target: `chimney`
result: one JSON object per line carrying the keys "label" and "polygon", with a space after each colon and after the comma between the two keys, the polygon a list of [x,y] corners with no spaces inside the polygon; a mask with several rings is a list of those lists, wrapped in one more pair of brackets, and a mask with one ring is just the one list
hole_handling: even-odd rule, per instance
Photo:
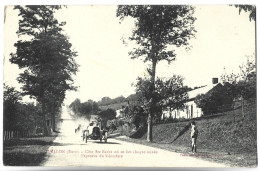
{"label": "chimney", "polygon": [[217,84],[218,82],[218,78],[212,78],[212,84]]}

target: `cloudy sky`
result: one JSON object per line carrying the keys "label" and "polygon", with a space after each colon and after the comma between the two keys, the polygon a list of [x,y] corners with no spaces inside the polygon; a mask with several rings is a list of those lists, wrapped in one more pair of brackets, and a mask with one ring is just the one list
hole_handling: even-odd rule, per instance
{"label": "cloudy sky", "polygon": [[[74,49],[78,52],[77,62],[80,66],[79,71],[75,77],[75,85],[79,86],[78,92],[68,92],[65,103],[69,104],[76,98],[80,98],[82,102],[88,99],[92,99],[97,101],[106,96],[113,98],[122,95],[125,97],[134,92],[134,87],[131,86],[138,76],[143,76],[147,65],[140,60],[132,60],[128,54],[134,46],[130,44],[126,47],[122,42],[121,38],[129,36],[133,27],[133,20],[129,18],[125,21],[119,24],[119,20],[116,16],[116,6],[111,5],[105,6],[83,6],[69,6],[61,10],[56,13],[57,18],[61,21],[66,21],[67,25],[64,27],[64,31],[69,37]],[[191,87],[210,84],[212,76],[220,78],[224,67],[230,72],[238,72],[239,65],[246,61],[246,55],[254,55],[255,49],[255,21],[249,21],[248,14],[243,12],[239,15],[237,8],[226,5],[197,5],[195,12],[197,19],[195,23],[195,27],[197,31],[196,38],[190,41],[192,48],[188,52],[183,49],[177,49],[177,60],[169,65],[167,62],[160,62],[157,69],[157,76],[168,77],[174,74],[182,75],[185,79],[185,84]],[[4,51],[5,56],[4,63],[4,82],[9,85],[19,88],[16,79],[20,71],[16,65],[9,63],[10,53],[15,51],[13,45],[18,39],[16,33],[18,26],[18,12],[11,7],[6,8]]]}

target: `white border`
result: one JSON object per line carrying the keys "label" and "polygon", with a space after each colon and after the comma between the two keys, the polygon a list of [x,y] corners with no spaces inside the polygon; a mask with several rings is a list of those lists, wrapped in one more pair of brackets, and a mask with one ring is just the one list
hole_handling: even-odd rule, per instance
{"label": "white border", "polygon": [[[254,0],[163,0],[165,1],[159,0],[100,0],[43,0],[0,0],[0,29],[1,27],[0,36],[0,43],[1,41],[0,51],[3,57],[4,37],[3,36],[4,29],[3,25],[4,21],[4,6],[7,5],[29,5],[27,4],[34,5],[38,4],[45,5],[55,5],[59,4],[64,5],[82,5],[86,4],[93,5],[104,4],[102,5],[111,4],[252,4],[256,5],[257,14],[256,19],[256,32],[259,25],[259,21],[258,23],[259,15],[258,10],[260,1]],[[102,168],[70,167],[10,167],[4,167],[2,159],[3,151],[3,143],[2,139],[3,135],[3,124],[1,124],[0,135],[1,146],[0,149],[0,169],[3,170],[148,170],[148,168]],[[0,101],[1,109],[0,122],[3,123],[3,58],[1,61],[0,77],[1,87],[0,94],[1,96]],[[260,115],[257,118],[257,138],[260,134],[259,127],[259,121]],[[198,169],[174,168],[180,170],[210,170],[208,169]],[[149,170],[168,170],[170,169],[158,168],[149,168]],[[256,43],[259,39],[259,34],[256,34]],[[257,43],[256,50],[256,57],[257,55],[257,50],[259,46],[259,43]],[[259,153],[259,141],[258,143],[258,155]],[[259,106],[259,101],[257,101],[257,106]],[[209,169],[212,170],[221,170],[219,169]],[[220,169],[223,170],[231,170],[229,169]],[[257,168],[249,170],[257,170]],[[258,59],[257,61],[257,67],[258,65]],[[240,169],[234,169],[237,170],[242,170]],[[258,98],[259,93],[257,93]],[[259,88],[259,86],[256,87]],[[258,109],[257,112],[258,115]],[[258,161],[259,164],[259,158]]]}

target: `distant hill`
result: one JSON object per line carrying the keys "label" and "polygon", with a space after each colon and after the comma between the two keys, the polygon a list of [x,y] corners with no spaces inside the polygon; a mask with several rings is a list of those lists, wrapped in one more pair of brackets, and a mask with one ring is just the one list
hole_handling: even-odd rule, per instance
{"label": "distant hill", "polygon": [[103,97],[101,101],[98,102],[99,106],[100,109],[102,110],[106,110],[110,108],[111,109],[117,110],[122,108],[122,106],[126,106],[129,104],[127,103],[132,103],[136,101],[137,101],[137,96],[136,94],[132,94],[130,95],[126,98],[125,98],[122,96],[116,97],[118,98],[111,99],[108,97]]}
{"label": "distant hill", "polygon": [[111,109],[117,110],[122,108],[122,106],[127,106],[128,102],[123,102],[119,103],[112,104],[100,106],[98,107],[102,110],[106,110],[110,108]]}

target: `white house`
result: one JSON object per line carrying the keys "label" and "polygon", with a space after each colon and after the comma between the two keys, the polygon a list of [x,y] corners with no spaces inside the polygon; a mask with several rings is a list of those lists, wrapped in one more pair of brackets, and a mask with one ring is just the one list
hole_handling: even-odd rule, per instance
{"label": "white house", "polygon": [[201,108],[197,107],[196,103],[194,101],[197,95],[201,94],[205,94],[214,89],[217,87],[222,87],[221,83],[218,83],[218,79],[217,78],[213,78],[212,83],[213,84],[209,85],[187,92],[188,94],[188,99],[184,105],[185,105],[184,109],[176,110],[178,109],[174,109],[171,113],[169,109],[164,111],[163,112],[162,118],[168,118],[170,117],[179,119],[180,118],[192,118],[201,117],[203,114],[203,110],[202,112]]}
{"label": "white house", "polygon": [[116,118],[117,118],[123,117],[123,109],[120,109],[116,110]]}

